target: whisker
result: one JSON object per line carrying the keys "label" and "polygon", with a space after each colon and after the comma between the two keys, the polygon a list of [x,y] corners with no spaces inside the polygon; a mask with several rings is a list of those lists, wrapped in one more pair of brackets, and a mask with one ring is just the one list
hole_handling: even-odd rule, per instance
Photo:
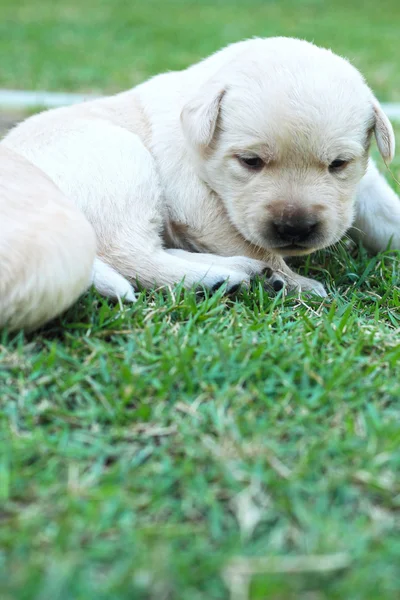
{"label": "whisker", "polygon": [[393,180],[400,186],[400,182],[393,173],[392,171],[386,162],[384,161],[385,166],[388,171],[390,174]]}
{"label": "whisker", "polygon": [[359,232],[360,233],[364,233],[362,230],[357,227],[356,227],[352,225],[351,228],[352,229]]}

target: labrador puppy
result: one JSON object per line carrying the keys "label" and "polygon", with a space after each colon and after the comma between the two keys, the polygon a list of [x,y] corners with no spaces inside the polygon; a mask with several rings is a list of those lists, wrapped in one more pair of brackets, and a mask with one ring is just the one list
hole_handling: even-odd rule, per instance
{"label": "labrador puppy", "polygon": [[299,289],[326,296],[321,283],[297,275],[286,266],[285,257],[303,255],[336,243],[351,226],[375,250],[383,249],[392,237],[392,247],[400,247],[400,202],[368,158],[372,134],[386,163],[392,161],[395,146],[393,130],[380,105],[361,75],[350,63],[329,51],[302,40],[281,37],[249,40],[233,44],[186,70],[159,75],[127,92],[75,106],[48,111],[30,118],[10,132],[2,144],[20,153],[47,174],[60,189],[82,211],[96,232],[98,256],[94,265],[93,280],[97,289],[107,296],[135,298],[131,284],[166,286],[182,281],[187,288],[200,283],[212,289],[226,281],[228,290],[249,282],[254,275],[267,275],[275,288]]}

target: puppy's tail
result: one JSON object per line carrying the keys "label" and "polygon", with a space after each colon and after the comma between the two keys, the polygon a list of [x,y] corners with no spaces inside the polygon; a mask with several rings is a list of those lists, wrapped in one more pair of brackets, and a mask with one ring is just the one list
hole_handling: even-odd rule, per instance
{"label": "puppy's tail", "polygon": [[94,231],[85,218],[44,173],[19,155],[1,145],[0,150],[0,328],[32,330],[52,319],[69,307],[90,285],[96,247]]}

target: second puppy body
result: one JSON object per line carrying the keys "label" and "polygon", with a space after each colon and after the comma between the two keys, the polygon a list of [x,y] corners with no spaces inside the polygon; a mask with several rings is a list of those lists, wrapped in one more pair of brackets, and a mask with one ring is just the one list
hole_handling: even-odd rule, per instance
{"label": "second puppy body", "polygon": [[[94,281],[100,292],[112,296],[127,296],[127,282],[139,281],[143,286],[168,285],[184,280],[186,286],[201,283],[211,288],[226,279],[231,288],[270,268],[291,287],[326,295],[321,284],[293,273],[284,262],[284,257],[305,254],[337,242],[355,220],[355,228],[375,250],[382,249],[393,236],[393,247],[400,247],[400,210],[397,198],[370,163],[368,177],[359,185],[367,170],[369,148],[373,132],[383,158],[389,162],[395,153],[392,127],[359,72],[344,59],[304,41],[286,38],[248,40],[228,47],[184,71],[160,75],[126,93],[36,115],[14,129],[3,142],[42,169],[68,197],[80,207],[96,232],[98,252]],[[376,216],[389,204],[394,212],[393,222],[380,233]]]}
{"label": "second puppy body", "polygon": [[94,231],[81,212],[69,201],[46,175],[24,158],[0,144],[0,328],[6,326],[10,329],[34,329],[63,312],[89,287],[95,257],[96,247]]}

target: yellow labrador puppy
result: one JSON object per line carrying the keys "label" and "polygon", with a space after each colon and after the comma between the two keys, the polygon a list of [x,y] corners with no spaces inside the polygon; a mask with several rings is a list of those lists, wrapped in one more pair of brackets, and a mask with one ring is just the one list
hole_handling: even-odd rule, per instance
{"label": "yellow labrador puppy", "polygon": [[94,266],[93,282],[101,293],[111,296],[135,298],[130,284],[138,281],[142,286],[169,285],[183,280],[187,287],[199,283],[212,288],[227,280],[230,289],[258,274],[273,272],[272,283],[278,290],[282,285],[326,295],[322,284],[293,273],[285,263],[285,257],[306,254],[335,243],[352,225],[376,251],[386,246],[392,236],[392,245],[399,247],[400,202],[367,158],[373,133],[383,159],[390,163],[394,154],[394,137],[392,127],[360,73],[343,58],[305,41],[288,38],[268,38],[237,42],[184,71],[162,74],[129,91],[110,97],[35,115],[14,129],[3,142],[42,169],[84,214],[96,232],[98,257]]}

